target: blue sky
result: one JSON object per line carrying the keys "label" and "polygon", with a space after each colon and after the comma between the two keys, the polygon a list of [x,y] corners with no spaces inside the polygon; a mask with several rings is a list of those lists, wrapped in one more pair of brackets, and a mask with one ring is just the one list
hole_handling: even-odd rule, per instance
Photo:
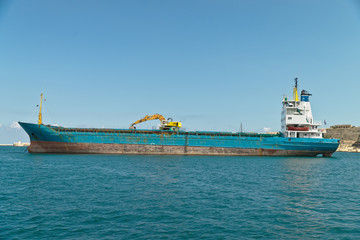
{"label": "blue sky", "polygon": [[[18,140],[28,141],[27,135],[15,125],[16,121],[36,122],[40,92],[44,93],[46,99],[43,115],[44,123],[78,127],[106,127],[127,128],[131,123],[147,114],[157,113],[181,121],[187,130],[209,130],[238,131],[241,121],[246,131],[260,132],[267,128],[276,131],[280,130],[281,99],[284,94],[292,95],[293,78],[299,77],[299,88],[308,90],[312,95],[312,106],[315,120],[326,120],[329,125],[347,123],[360,126],[360,113],[357,102],[360,85],[360,1],[342,0],[243,0],[217,1],[213,0],[113,1],[28,0],[8,1],[0,0],[0,81],[1,85],[0,104],[0,143],[11,143]],[[159,124],[153,121],[140,126],[146,128]]]}

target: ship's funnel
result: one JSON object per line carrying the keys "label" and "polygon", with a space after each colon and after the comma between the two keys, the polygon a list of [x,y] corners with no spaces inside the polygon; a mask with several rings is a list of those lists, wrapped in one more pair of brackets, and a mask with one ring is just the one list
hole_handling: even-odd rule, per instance
{"label": "ship's funnel", "polygon": [[311,94],[305,90],[302,90],[301,93],[301,101],[304,102],[309,102],[309,97],[313,94]]}

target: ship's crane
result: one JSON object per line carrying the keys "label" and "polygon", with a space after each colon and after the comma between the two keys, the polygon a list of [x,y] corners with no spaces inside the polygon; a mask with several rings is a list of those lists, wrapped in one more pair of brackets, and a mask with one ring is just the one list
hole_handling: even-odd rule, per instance
{"label": "ship's crane", "polygon": [[135,125],[143,122],[151,120],[155,120],[157,119],[161,121],[160,129],[163,130],[179,130],[179,127],[180,129],[182,125],[181,122],[175,122],[170,118],[169,118],[166,120],[162,115],[158,114],[153,114],[155,115],[147,115],[143,118],[131,124],[130,129],[135,129]]}
{"label": "ship's crane", "polygon": [[42,107],[43,97],[43,93],[41,93],[41,98],[39,110],[38,120],[38,124],[41,125],[42,123]]}

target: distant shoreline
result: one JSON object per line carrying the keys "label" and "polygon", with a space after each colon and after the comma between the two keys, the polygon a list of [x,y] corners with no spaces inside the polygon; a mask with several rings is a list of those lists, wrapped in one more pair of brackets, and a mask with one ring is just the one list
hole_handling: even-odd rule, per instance
{"label": "distant shoreline", "polygon": [[24,147],[22,146],[26,147],[30,145],[30,143],[16,142],[12,144],[0,144],[0,146],[9,146]]}

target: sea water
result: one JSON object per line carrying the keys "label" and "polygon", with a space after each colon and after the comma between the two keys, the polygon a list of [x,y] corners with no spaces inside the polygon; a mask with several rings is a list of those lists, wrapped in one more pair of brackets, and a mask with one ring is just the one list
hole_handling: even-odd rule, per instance
{"label": "sea water", "polygon": [[120,155],[68,155],[30,154],[23,147],[0,147],[0,239],[245,239],[254,238],[277,239],[307,239],[311,238],[334,239],[353,239],[360,238],[360,153],[335,153],[332,158],[312,157],[233,157],[199,156],[142,156]]}

